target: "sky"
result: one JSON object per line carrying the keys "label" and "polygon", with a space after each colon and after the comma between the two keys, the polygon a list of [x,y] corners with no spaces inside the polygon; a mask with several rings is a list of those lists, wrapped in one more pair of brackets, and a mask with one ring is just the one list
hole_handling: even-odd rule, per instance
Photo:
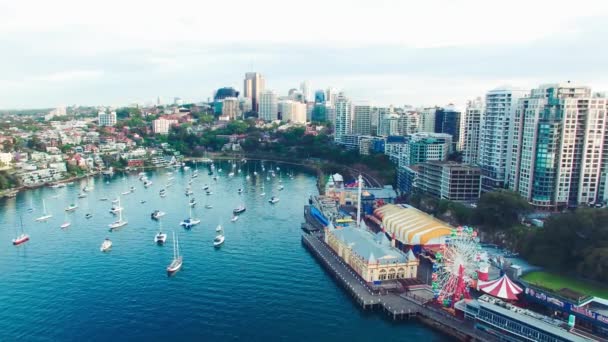
{"label": "sky", "polygon": [[267,87],[283,95],[306,79],[313,89],[338,88],[355,101],[368,101],[377,105],[403,105],[424,106],[454,104],[461,107],[470,99],[484,95],[488,90],[505,85],[530,88],[546,83],[570,81],[589,86],[595,91],[608,91],[608,0],[513,0],[509,1],[475,0],[366,1],[360,0],[313,0],[301,1],[262,0],[202,1],[198,0],[146,1],[115,0],[95,1],[56,0],[52,1],[0,0],[0,108],[46,108],[67,105],[101,105],[112,106],[155,102],[158,95],[166,103],[179,96],[187,102],[207,100],[217,88],[229,85],[241,90],[245,72],[258,71],[264,75]]}

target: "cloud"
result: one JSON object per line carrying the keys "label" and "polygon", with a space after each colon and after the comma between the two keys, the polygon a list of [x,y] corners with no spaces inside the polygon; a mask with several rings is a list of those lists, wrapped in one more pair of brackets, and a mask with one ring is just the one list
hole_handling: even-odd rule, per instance
{"label": "cloud", "polygon": [[176,96],[195,101],[206,99],[220,86],[241,86],[245,71],[257,70],[265,74],[267,86],[283,93],[307,78],[315,88],[339,87],[356,99],[369,100],[379,104],[400,104],[427,105],[463,102],[501,84],[509,83],[530,88],[540,83],[571,79],[586,83],[599,90],[608,88],[608,46],[602,43],[608,32],[608,1],[579,0],[575,6],[562,0],[546,1],[515,0],[502,5],[480,0],[431,0],[422,2],[375,0],[333,1],[309,0],[304,6],[292,8],[281,1],[233,1],[228,9],[224,3],[180,0],[160,3],[146,3],[110,0],[102,2],[71,1],[37,2],[24,0],[0,3],[0,52],[1,56],[0,107],[46,107],[64,103],[97,104],[122,104]]}

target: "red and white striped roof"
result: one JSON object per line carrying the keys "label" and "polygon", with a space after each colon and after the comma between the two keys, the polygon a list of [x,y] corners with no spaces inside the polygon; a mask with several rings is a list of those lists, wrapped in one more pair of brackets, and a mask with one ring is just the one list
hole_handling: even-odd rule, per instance
{"label": "red and white striped roof", "polygon": [[480,290],[493,296],[496,297],[509,300],[518,300],[517,295],[522,292],[522,288],[517,285],[510,280],[505,274],[500,278],[492,281],[480,283],[478,287]]}

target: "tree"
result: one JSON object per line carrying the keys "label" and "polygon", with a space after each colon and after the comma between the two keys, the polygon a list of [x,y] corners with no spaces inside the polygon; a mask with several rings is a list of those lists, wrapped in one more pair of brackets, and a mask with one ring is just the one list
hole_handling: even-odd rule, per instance
{"label": "tree", "polygon": [[516,193],[511,191],[501,190],[483,194],[478,202],[477,207],[474,213],[474,221],[488,231],[492,232],[510,227],[518,223],[520,217],[531,210],[530,204]]}

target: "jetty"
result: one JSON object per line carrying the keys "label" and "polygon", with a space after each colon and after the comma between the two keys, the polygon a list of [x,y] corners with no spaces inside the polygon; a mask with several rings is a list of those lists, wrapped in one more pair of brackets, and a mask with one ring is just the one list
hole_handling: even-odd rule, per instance
{"label": "jetty", "polygon": [[[409,292],[403,293],[390,292],[385,290],[373,288],[361,278],[332,251],[322,240],[322,234],[309,229],[310,233],[302,233],[302,244],[316,259],[323,267],[352,297],[355,302],[364,310],[378,310],[383,312],[394,321],[401,320],[416,319],[439,330],[444,333],[463,341],[498,341],[495,337],[474,328],[471,323],[453,316],[443,310],[427,305],[428,300]],[[308,227],[312,227],[309,222]]]}

